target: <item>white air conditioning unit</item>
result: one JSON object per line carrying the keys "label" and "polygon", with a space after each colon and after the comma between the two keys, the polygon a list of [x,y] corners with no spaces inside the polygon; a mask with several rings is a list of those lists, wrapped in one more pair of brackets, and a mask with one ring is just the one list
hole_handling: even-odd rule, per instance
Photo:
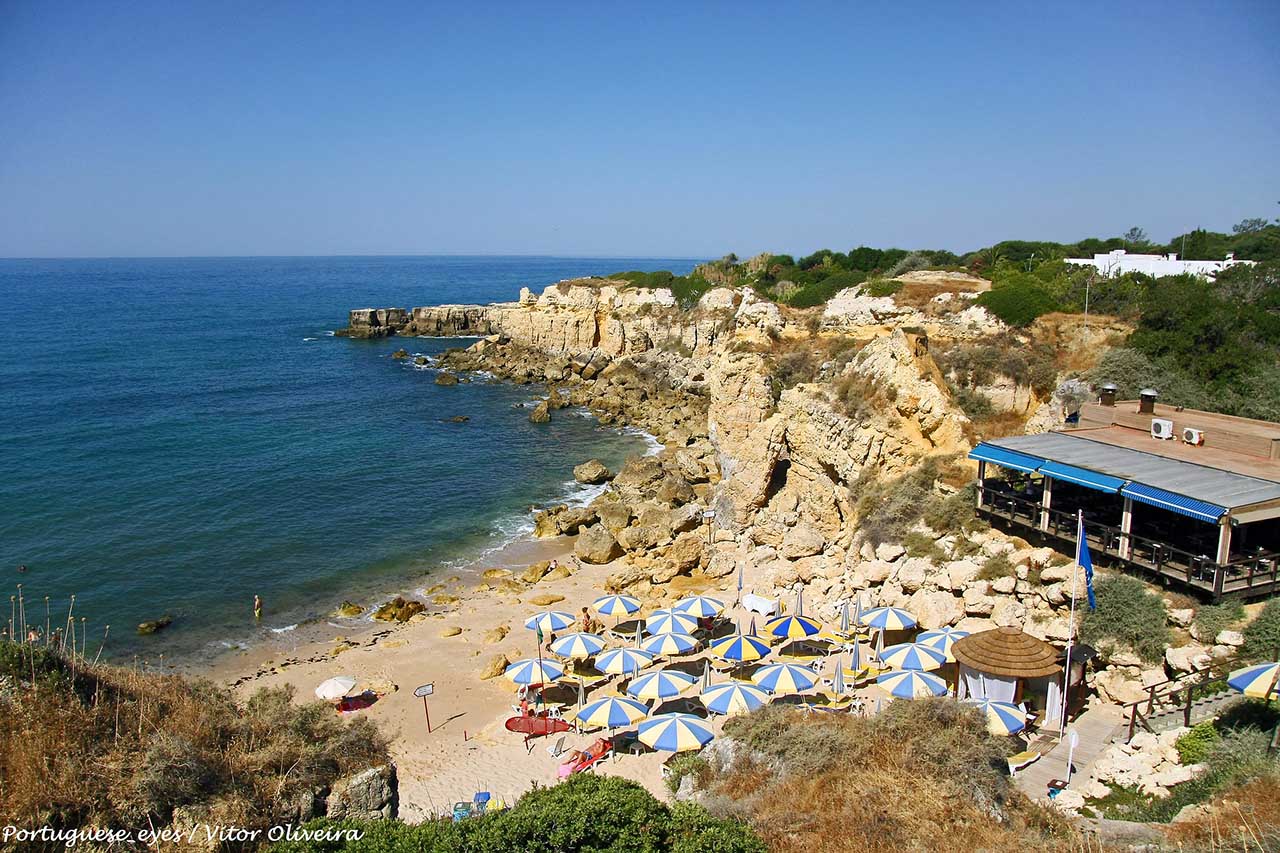
{"label": "white air conditioning unit", "polygon": [[1174,437],[1174,425],[1172,420],[1156,418],[1151,420],[1151,434],[1153,438],[1164,440],[1172,440]]}
{"label": "white air conditioning unit", "polygon": [[1187,427],[1182,430],[1182,436],[1184,443],[1189,445],[1200,446],[1204,444],[1204,431],[1195,428]]}

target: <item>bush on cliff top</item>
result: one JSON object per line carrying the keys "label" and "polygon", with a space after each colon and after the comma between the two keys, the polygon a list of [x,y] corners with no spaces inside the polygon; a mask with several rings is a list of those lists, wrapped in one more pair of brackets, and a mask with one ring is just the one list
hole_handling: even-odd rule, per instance
{"label": "bush on cliff top", "polygon": [[547,853],[576,850],[693,853],[764,853],[766,847],[742,822],[716,819],[696,805],[679,803],[668,807],[635,783],[614,777],[582,774],[549,788],[537,788],[523,796],[511,809],[458,822],[431,819],[415,826],[397,822],[314,822],[309,828],[360,829],[364,836],[358,841],[287,842],[272,846],[273,853],[393,853],[430,850],[439,853]]}
{"label": "bush on cliff top", "polygon": [[1273,598],[1267,602],[1255,619],[1246,626],[1242,632],[1245,641],[1240,652],[1244,658],[1251,661],[1274,660],[1280,651],[1280,599]]}
{"label": "bush on cliff top", "polygon": [[197,805],[209,809],[210,820],[255,828],[285,821],[301,796],[356,771],[387,762],[386,743],[366,718],[343,722],[325,703],[294,705],[289,688],[261,689],[241,706],[230,691],[211,683],[68,660],[57,652],[0,641],[0,673],[19,685],[13,697],[0,699],[0,823],[23,826],[136,828],[167,825],[176,806]]}

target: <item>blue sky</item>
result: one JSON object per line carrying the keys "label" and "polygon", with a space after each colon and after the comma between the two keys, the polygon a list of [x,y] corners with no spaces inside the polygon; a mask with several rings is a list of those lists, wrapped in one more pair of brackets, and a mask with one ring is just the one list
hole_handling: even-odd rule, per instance
{"label": "blue sky", "polygon": [[689,256],[893,245],[968,250],[1005,238],[1072,240],[1141,226],[1159,240],[1195,226],[1224,230],[1246,216],[1280,217],[1280,3],[1069,4],[1036,12],[1037,4],[885,4],[645,3],[617,4],[57,3],[0,1],[0,256],[502,253]]}

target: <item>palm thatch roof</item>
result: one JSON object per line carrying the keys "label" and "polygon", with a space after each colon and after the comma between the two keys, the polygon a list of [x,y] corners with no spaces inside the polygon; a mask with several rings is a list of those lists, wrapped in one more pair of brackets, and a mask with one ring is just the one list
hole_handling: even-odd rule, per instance
{"label": "palm thatch roof", "polygon": [[958,662],[982,673],[1011,678],[1032,678],[1053,675],[1062,672],[1058,650],[1051,645],[1027,634],[1015,627],[1000,627],[959,639],[952,647],[952,653]]}

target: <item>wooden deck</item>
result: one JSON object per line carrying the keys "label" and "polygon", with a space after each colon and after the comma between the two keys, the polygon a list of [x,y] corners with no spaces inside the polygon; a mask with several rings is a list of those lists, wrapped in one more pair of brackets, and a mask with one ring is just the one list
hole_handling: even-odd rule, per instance
{"label": "wooden deck", "polygon": [[[1101,557],[1136,574],[1189,590],[1215,601],[1228,597],[1255,598],[1271,595],[1280,590],[1280,555],[1268,554],[1234,560],[1224,565],[1216,563],[1211,556],[1187,552],[1165,543],[1130,534],[1128,552],[1122,555],[1120,532],[1118,528],[1090,522],[1086,529],[1091,553],[1096,561]],[[1043,510],[1039,502],[995,492],[986,495],[977,513],[996,525],[1027,538],[1069,545],[1068,552],[1074,553],[1077,542],[1077,524],[1074,516],[1050,508],[1048,529],[1041,528],[1040,521]]]}
{"label": "wooden deck", "polygon": [[[1073,766],[1072,782],[1086,779],[1093,764],[1124,728],[1124,717],[1120,708],[1109,705],[1099,705],[1087,710],[1067,726],[1066,732],[1076,731],[1079,743],[1070,758]],[[1034,800],[1047,795],[1050,780],[1066,779],[1068,754],[1070,750],[1068,737],[1057,739],[1055,734],[1032,740],[1031,749],[1042,749],[1041,759],[1014,774],[1014,780],[1020,789]]]}

